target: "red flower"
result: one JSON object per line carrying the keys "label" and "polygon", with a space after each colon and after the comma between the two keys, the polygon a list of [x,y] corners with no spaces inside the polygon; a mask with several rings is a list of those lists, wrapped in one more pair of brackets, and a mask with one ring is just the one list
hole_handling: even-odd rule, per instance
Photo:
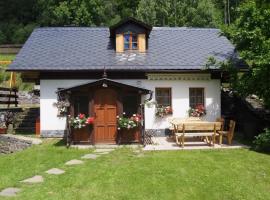
{"label": "red flower", "polygon": [[79,116],[79,119],[81,119],[85,118],[85,114],[81,114],[81,113],[77,116]]}
{"label": "red flower", "polygon": [[94,122],[94,117],[88,117],[86,123],[89,124],[93,124]]}

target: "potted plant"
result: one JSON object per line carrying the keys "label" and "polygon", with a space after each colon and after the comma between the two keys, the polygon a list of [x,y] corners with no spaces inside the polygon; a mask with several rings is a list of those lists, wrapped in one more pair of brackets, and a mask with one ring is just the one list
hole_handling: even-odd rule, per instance
{"label": "potted plant", "polygon": [[200,118],[206,115],[206,111],[205,107],[201,104],[199,104],[194,107],[196,108],[189,108],[188,113],[190,118],[191,117]]}
{"label": "potted plant", "polygon": [[71,128],[72,136],[74,142],[90,142],[90,133],[94,122],[94,118],[92,117],[86,117],[86,115],[81,113],[74,117],[69,116],[69,124]]}
{"label": "potted plant", "polygon": [[127,117],[124,111],[123,116],[117,116],[118,132],[118,143],[127,143],[136,142],[140,142],[140,135],[141,119],[141,115],[139,114],[134,114],[130,117]]}
{"label": "potted plant", "polygon": [[7,128],[4,123],[0,123],[0,134],[6,134],[7,130]]}
{"label": "potted plant", "polygon": [[173,111],[171,106],[157,106],[156,109],[156,116],[159,117],[163,118],[164,117],[168,115],[174,114],[173,113]]}
{"label": "potted plant", "polygon": [[[0,118],[0,134],[6,134],[8,129],[8,127],[14,123],[14,113],[10,111],[5,111],[7,112],[1,113]],[[12,133],[12,130],[11,131]]]}

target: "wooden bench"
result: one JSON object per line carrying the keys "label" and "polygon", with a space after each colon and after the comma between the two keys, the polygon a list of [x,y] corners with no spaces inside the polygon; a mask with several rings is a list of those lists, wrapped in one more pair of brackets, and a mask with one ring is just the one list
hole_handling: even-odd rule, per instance
{"label": "wooden bench", "polygon": [[[196,122],[192,121],[193,122],[183,122],[178,124],[174,124],[174,132],[176,140],[176,143],[184,148],[185,138],[192,137],[198,137],[205,138],[208,144],[209,142],[210,146],[212,141],[212,145],[214,146],[217,133],[221,128],[221,122],[199,122],[201,121]],[[212,138],[210,142],[208,137]]]}

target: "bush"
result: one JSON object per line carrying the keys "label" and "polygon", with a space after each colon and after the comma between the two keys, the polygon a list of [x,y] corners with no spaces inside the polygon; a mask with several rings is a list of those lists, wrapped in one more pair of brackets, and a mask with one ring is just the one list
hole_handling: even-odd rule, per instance
{"label": "bush", "polygon": [[269,130],[268,128],[264,130],[266,131],[262,133],[257,136],[255,136],[255,140],[253,141],[254,147],[255,150],[257,151],[266,152],[270,152],[270,128]]}
{"label": "bush", "polygon": [[2,30],[0,30],[0,44],[4,44],[6,40],[6,37]]}
{"label": "bush", "polygon": [[33,30],[36,26],[36,24],[29,24],[25,26],[22,25],[18,26],[16,30],[14,30],[14,34],[12,36],[11,40],[12,40],[11,42],[15,44],[23,44],[27,39],[32,32]]}

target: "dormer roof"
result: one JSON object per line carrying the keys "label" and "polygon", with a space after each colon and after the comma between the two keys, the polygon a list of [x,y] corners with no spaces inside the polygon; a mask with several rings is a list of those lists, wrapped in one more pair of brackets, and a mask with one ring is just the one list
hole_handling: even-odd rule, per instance
{"label": "dormer roof", "polygon": [[149,35],[152,29],[152,26],[145,23],[134,18],[130,17],[128,18],[127,18],[118,22],[118,23],[109,27],[110,33],[110,37],[113,38],[115,37],[115,34],[120,33],[126,32],[129,31],[136,33],[145,33],[149,38]]}

